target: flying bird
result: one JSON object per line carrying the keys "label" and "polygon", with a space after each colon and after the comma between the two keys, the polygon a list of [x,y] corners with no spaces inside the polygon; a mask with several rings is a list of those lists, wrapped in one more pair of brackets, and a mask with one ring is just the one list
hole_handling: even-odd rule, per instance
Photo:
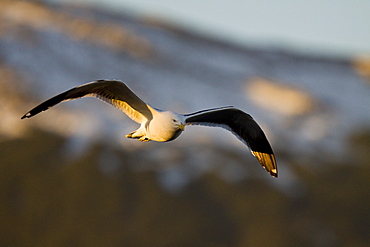
{"label": "flying bird", "polygon": [[72,100],[84,97],[95,97],[112,105],[121,110],[133,120],[141,125],[138,129],[126,135],[127,138],[135,138],[142,142],[152,141],[161,142],[167,142],[176,139],[183,132],[186,125],[194,125],[215,126],[224,128],[230,131],[240,140],[249,147],[252,154],[256,157],[259,162],[273,177],[277,177],[277,165],[273,151],[263,131],[250,115],[238,109],[228,106],[203,110],[193,113],[185,115],[170,111],[164,111],[153,107],[143,101],[121,81],[115,80],[98,80],[73,88],[51,98],[40,104],[25,114],[21,119],[32,117],[43,111],[44,111],[61,102]]}

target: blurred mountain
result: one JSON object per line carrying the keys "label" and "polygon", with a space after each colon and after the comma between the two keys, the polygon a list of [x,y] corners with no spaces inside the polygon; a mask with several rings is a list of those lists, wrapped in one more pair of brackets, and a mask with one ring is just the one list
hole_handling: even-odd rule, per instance
{"label": "blurred mountain", "polygon": [[[272,48],[256,50],[204,38],[152,18],[140,18],[127,14],[117,14],[83,6],[46,4],[41,1],[1,0],[0,5],[0,114],[0,197],[3,202],[0,206],[0,246],[249,246],[367,246],[370,226],[369,201],[370,94],[367,56],[345,60],[303,56]],[[233,105],[251,114],[264,129],[275,151],[279,167],[279,180],[272,179],[249,153],[246,147],[226,130],[189,126],[178,140],[168,143],[143,143],[123,137],[138,126],[118,110],[95,99],[84,99],[63,104],[28,120],[19,120],[23,114],[40,102],[74,86],[97,79],[119,79],[125,81],[144,100],[156,107],[186,113],[217,106]]]}

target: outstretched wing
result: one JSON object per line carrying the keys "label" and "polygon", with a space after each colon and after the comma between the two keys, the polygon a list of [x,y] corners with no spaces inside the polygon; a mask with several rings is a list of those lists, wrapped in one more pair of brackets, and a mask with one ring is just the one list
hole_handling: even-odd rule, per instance
{"label": "outstretched wing", "polygon": [[37,106],[25,114],[22,118],[29,118],[43,111],[44,111],[61,102],[72,100],[84,97],[95,97],[112,105],[118,108],[128,115],[133,120],[139,123],[152,119],[151,107],[149,106],[143,101],[121,81],[113,80],[98,80],[71,89],[53,97]]}
{"label": "outstretched wing", "polygon": [[252,154],[256,157],[259,162],[272,176],[277,177],[277,166],[274,154],[272,149],[263,131],[250,115],[240,110],[233,108],[226,109],[212,110],[204,112],[186,115],[186,125],[196,125],[215,126],[222,127],[230,131],[234,134],[244,143],[250,148]]}

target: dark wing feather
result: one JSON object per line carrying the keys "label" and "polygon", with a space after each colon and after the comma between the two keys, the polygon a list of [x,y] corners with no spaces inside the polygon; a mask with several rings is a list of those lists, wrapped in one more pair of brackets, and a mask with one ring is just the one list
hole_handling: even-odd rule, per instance
{"label": "dark wing feather", "polygon": [[22,118],[29,118],[43,111],[44,111],[61,102],[72,100],[84,97],[95,97],[108,103],[120,109],[127,114],[130,118],[139,123],[141,123],[149,119],[152,119],[152,114],[148,105],[144,102],[123,83],[124,82],[113,80],[99,80],[82,85],[71,89],[53,97],[37,106],[25,114]]}
{"label": "dark wing feather", "polygon": [[233,133],[250,148],[252,154],[256,157],[259,162],[272,176],[277,177],[277,166],[274,154],[272,149],[263,131],[250,115],[240,110],[233,108],[229,108],[227,109],[213,110],[195,115],[190,114],[186,121],[187,125],[203,125],[224,127]]}

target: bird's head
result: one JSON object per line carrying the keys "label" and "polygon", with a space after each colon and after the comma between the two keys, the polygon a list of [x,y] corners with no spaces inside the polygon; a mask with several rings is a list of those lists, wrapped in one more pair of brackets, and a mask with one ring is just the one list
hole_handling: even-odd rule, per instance
{"label": "bird's head", "polygon": [[173,125],[176,130],[179,130],[184,131],[185,125],[184,117],[181,115],[177,114],[173,114],[171,118]]}
{"label": "bird's head", "polygon": [[174,112],[168,111],[162,111],[155,114],[149,126],[151,135],[153,140],[162,141],[168,141],[173,140],[179,136],[184,130],[185,126],[185,117],[180,114]]}
{"label": "bird's head", "polygon": [[173,135],[168,141],[174,140],[175,139],[184,131],[185,127],[185,120],[184,116],[181,115],[176,113],[172,113],[174,114],[171,114],[171,118],[172,124],[174,131]]}

